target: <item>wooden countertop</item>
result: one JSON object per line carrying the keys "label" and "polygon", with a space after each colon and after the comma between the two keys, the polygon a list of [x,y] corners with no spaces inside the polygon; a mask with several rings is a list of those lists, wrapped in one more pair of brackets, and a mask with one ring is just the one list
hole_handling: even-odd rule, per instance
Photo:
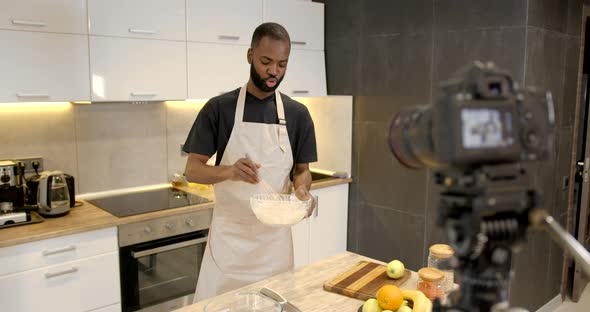
{"label": "wooden countertop", "polygon": [[[206,304],[211,301],[231,300],[232,295],[241,291],[258,291],[263,287],[268,287],[283,295],[287,300],[304,312],[312,312],[316,311],[327,312],[331,311],[346,312],[356,312],[363,303],[363,301],[323,290],[323,283],[331,280],[352,266],[363,260],[384,263],[380,261],[349,252],[345,252],[311,264],[296,270],[279,274],[270,278],[212,298],[179,309],[174,312],[201,312]],[[413,271],[410,278],[401,285],[401,289],[416,289],[419,275]]]}
{"label": "wooden countertop", "polygon": [[[132,216],[119,218],[81,199],[82,206],[71,208],[67,216],[52,218],[47,218],[41,223],[23,225],[9,228],[0,229],[0,248],[45,239],[68,235],[105,228],[169,216],[182,214],[205,209],[212,209],[214,206],[214,202],[141,214]],[[353,179],[331,179],[312,183],[312,189],[322,188],[341,184],[350,183]],[[181,187],[182,190],[214,200],[213,192],[211,188],[204,189]]]}

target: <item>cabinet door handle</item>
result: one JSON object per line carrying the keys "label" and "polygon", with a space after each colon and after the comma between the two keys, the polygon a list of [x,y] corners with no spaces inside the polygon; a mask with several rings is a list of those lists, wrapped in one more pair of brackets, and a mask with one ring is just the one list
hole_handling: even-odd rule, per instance
{"label": "cabinet door handle", "polygon": [[293,90],[292,93],[295,94],[309,94],[309,90]]}
{"label": "cabinet door handle", "polygon": [[315,197],[315,202],[314,217],[318,217],[319,215],[319,195],[318,195],[316,196]]}
{"label": "cabinet door handle", "polygon": [[238,36],[224,35],[220,35],[219,34],[218,39],[223,40],[238,40],[241,38]]}
{"label": "cabinet door handle", "polygon": [[292,41],[290,42],[294,45],[305,45],[308,44],[304,41]]}
{"label": "cabinet door handle", "polygon": [[18,20],[14,19],[13,18],[12,23],[16,25],[34,26],[38,27],[42,27],[46,26],[46,23],[42,22],[25,20]]}
{"label": "cabinet door handle", "polygon": [[63,253],[77,250],[75,245],[71,245],[60,249],[52,250],[44,250],[42,253],[43,256],[48,256]]}
{"label": "cabinet door handle", "polygon": [[78,271],[78,268],[74,267],[69,268],[71,269],[62,270],[64,271],[52,272],[48,272],[44,273],[46,279],[54,278],[55,277],[64,275],[74,273]]}
{"label": "cabinet door handle", "polygon": [[131,96],[155,96],[158,94],[155,92],[130,92]]}
{"label": "cabinet door handle", "polygon": [[131,33],[143,34],[147,34],[152,35],[150,34],[155,34],[155,31],[151,30],[140,29],[130,28],[127,30]]}
{"label": "cabinet door handle", "polygon": [[16,94],[17,97],[24,98],[30,97],[45,98],[49,98],[49,94],[43,93],[22,93],[20,92]]}

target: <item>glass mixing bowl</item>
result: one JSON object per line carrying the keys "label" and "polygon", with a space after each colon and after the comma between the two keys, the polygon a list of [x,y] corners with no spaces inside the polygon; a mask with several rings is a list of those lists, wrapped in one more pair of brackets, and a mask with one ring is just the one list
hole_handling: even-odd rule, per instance
{"label": "glass mixing bowl", "polygon": [[292,194],[255,194],[250,199],[250,206],[259,221],[265,224],[275,226],[291,226],[303,220],[311,206],[312,200],[302,201]]}
{"label": "glass mixing bowl", "polygon": [[243,292],[237,293],[228,298],[225,296],[212,301],[205,305],[202,312],[283,312],[281,305],[277,302],[259,293],[260,292]]}

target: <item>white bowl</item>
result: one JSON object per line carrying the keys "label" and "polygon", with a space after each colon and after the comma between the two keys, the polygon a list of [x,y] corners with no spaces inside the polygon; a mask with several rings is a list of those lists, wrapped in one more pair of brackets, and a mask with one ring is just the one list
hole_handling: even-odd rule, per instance
{"label": "white bowl", "polygon": [[259,221],[265,224],[275,226],[291,226],[303,220],[307,213],[311,205],[311,199],[304,201],[299,200],[295,195],[283,194],[272,195],[270,194],[255,194],[250,199],[250,206]]}

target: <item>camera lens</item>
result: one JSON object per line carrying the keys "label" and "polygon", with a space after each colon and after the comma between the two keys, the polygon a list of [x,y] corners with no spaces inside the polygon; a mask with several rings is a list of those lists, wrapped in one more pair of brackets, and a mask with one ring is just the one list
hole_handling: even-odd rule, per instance
{"label": "camera lens", "polygon": [[390,150],[399,162],[406,167],[415,169],[425,167],[438,167],[438,162],[434,159],[432,136],[432,130],[431,107],[424,107],[400,112],[392,119],[389,130],[389,141]]}

